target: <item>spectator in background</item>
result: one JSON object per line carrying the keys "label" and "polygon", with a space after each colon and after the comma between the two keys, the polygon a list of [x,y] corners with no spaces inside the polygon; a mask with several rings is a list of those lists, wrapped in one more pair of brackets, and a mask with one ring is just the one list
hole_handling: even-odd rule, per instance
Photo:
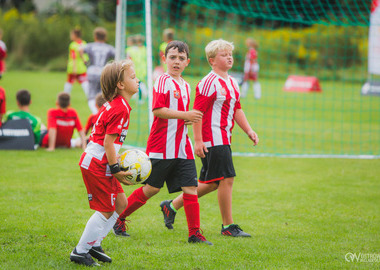
{"label": "spectator in background", "polygon": [[4,30],[0,29],[0,79],[1,79],[3,74],[5,71],[5,59],[7,55],[7,48],[4,42],[2,41],[3,31]]}
{"label": "spectator in background", "polygon": [[95,114],[91,114],[88,119],[87,122],[85,129],[85,134],[88,135],[90,135],[87,133],[91,132],[92,128],[95,123],[97,119],[97,113],[106,101],[102,94],[103,93],[100,93],[96,95],[95,100],[95,105],[97,109],[97,111]]}
{"label": "spectator in background", "polygon": [[94,42],[85,45],[81,51],[82,57],[85,52],[89,58],[89,65],[87,70],[87,74],[89,83],[89,91],[87,95],[88,105],[92,113],[92,114],[96,114],[98,110],[96,103],[95,98],[97,94],[101,93],[100,78],[103,68],[109,60],[113,60],[115,57],[115,48],[112,46],[106,43],[107,37],[107,30],[102,27],[98,27],[94,29],[93,35],[94,37]]}
{"label": "spectator in background", "polygon": [[81,145],[84,150],[86,147],[86,141],[84,131],[81,124],[80,120],[75,109],[69,108],[70,104],[70,95],[64,92],[59,94],[56,102],[57,108],[55,109],[49,109],[47,117],[48,119],[48,132],[42,139],[42,147],[47,147],[46,151],[54,151],[56,147],[61,147],[66,148],[75,147],[75,142],[71,143],[73,133],[75,128],[78,130],[81,140]]}
{"label": "spectator in background", "polygon": [[165,51],[168,44],[169,43],[174,40],[175,31],[171,28],[166,28],[168,29],[164,29],[163,34],[163,41],[160,45],[159,47],[160,65],[155,68],[153,74],[153,80],[155,81],[158,77],[162,75],[167,71],[167,67],[164,61]]}
{"label": "spectator in background", "polygon": [[261,86],[258,80],[259,65],[258,62],[258,45],[256,41],[251,38],[246,39],[246,44],[248,51],[245,58],[244,71],[244,77],[242,87],[242,97],[245,97],[250,86],[252,85],[254,96],[257,100],[261,98]]}
{"label": "spectator in background", "polygon": [[86,63],[88,60],[88,56],[85,54],[80,54],[81,48],[86,45],[86,42],[81,39],[81,32],[79,29],[75,29],[70,32],[70,38],[72,41],[69,46],[69,53],[67,69],[67,80],[64,86],[64,92],[69,93],[70,95],[74,83],[76,79],[81,85],[87,97],[88,96],[89,90],[89,83],[87,79],[87,75],[86,71],[87,71]]}
{"label": "spectator in background", "polygon": [[5,114],[6,110],[6,100],[5,91],[1,86],[0,89],[0,128],[2,125],[2,116]]}
{"label": "spectator in background", "polygon": [[130,45],[126,50],[127,59],[131,59],[134,63],[135,69],[137,76],[140,80],[139,89],[139,101],[142,102],[147,95],[147,89],[146,85],[147,75],[147,54],[146,47],[144,43],[144,37],[140,35],[131,36],[129,43]]}
{"label": "spectator in background", "polygon": [[17,91],[16,97],[17,103],[19,110],[20,111],[8,111],[5,116],[4,122],[10,120],[23,119],[27,119],[30,123],[33,131],[35,142],[35,149],[37,148],[40,143],[41,132],[41,128],[46,130],[46,126],[42,125],[41,120],[40,118],[33,115],[29,112],[29,107],[31,103],[31,95],[29,91],[24,89]]}

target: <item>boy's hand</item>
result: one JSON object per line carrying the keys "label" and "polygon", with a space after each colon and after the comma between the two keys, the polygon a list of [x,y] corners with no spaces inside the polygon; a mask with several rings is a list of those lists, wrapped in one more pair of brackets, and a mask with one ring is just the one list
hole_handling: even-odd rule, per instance
{"label": "boy's hand", "polygon": [[259,138],[257,134],[252,130],[247,133],[247,134],[249,138],[253,141],[255,147],[258,143],[259,141]]}
{"label": "boy's hand", "polygon": [[120,172],[113,174],[119,182],[125,185],[134,185],[126,179],[125,176],[130,175],[132,175],[132,173],[127,171],[120,171]]}
{"label": "boy's hand", "polygon": [[195,142],[194,149],[195,154],[199,157],[201,158],[205,158],[205,153],[209,153],[208,152],[207,148],[203,142]]}
{"label": "boy's hand", "polygon": [[201,111],[196,110],[192,110],[187,112],[186,113],[187,118],[185,119],[185,123],[188,122],[195,123],[201,120],[202,120],[203,114]]}

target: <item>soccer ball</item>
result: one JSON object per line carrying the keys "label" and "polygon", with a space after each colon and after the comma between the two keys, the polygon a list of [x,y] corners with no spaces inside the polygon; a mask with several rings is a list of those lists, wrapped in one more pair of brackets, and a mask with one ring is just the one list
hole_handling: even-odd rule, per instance
{"label": "soccer ball", "polygon": [[125,150],[121,155],[120,160],[120,167],[122,171],[128,171],[133,173],[125,177],[130,182],[134,184],[143,183],[149,176],[151,172],[152,166],[151,162],[148,156],[142,151],[135,149]]}

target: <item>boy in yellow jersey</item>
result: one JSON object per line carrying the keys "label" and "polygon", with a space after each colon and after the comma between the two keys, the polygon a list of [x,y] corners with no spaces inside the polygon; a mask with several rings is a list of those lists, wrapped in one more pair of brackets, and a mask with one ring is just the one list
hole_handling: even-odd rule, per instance
{"label": "boy in yellow jersey", "polygon": [[88,60],[88,56],[85,54],[81,55],[80,52],[81,48],[85,46],[87,43],[81,39],[81,32],[79,29],[75,29],[70,32],[70,38],[72,41],[69,46],[69,53],[67,69],[67,80],[64,86],[64,92],[71,93],[72,87],[76,79],[80,83],[87,97],[89,91],[89,83],[87,79],[87,73],[86,75],[87,70],[86,63]]}

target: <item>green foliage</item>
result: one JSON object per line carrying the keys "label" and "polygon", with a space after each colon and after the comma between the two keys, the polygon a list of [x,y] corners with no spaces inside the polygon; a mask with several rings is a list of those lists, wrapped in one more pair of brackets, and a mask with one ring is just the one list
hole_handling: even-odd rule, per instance
{"label": "green foliage", "polygon": [[[56,14],[49,16],[39,15],[37,16],[33,13],[25,13],[21,14],[15,9],[11,9],[4,13],[0,13],[0,23],[4,31],[3,38],[7,45],[9,52],[9,57],[7,60],[9,69],[35,69],[66,70],[66,60],[68,52],[68,46],[70,42],[70,38],[69,34],[72,29],[79,27],[82,31],[82,38],[90,43],[93,39],[92,34],[93,29],[98,25],[93,22],[87,17],[69,13],[61,15]],[[108,42],[114,43],[115,34],[114,27],[114,23],[104,22],[100,24],[108,30]],[[65,59],[61,64],[57,62]]]}

